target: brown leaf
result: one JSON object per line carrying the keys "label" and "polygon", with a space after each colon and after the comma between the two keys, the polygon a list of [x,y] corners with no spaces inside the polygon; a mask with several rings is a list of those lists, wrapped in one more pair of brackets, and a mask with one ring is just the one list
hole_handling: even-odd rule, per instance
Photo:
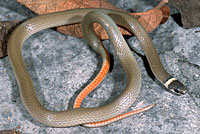
{"label": "brown leaf", "polygon": [[159,9],[162,10],[163,15],[162,22],[161,20],[160,24],[164,24],[168,19],[170,15],[170,10],[168,6],[163,6]]}
{"label": "brown leaf", "polygon": [[15,20],[17,21],[4,21],[0,22],[0,58],[2,58],[6,56],[7,56],[7,41],[10,34],[16,26],[18,23],[19,25],[19,21]]}
{"label": "brown leaf", "polygon": [[[44,14],[54,12],[67,10],[79,8],[105,8],[109,9],[118,10],[125,12],[127,12],[114,6],[106,0],[62,0],[58,1],[52,0],[17,0],[22,4],[23,4],[29,8],[33,11],[38,14]],[[151,10],[145,12],[137,13],[129,13],[132,15],[138,17],[139,15],[139,20],[144,27],[149,32],[153,31],[160,23],[163,23],[168,19],[169,15],[169,8],[166,6],[164,6],[165,2],[163,2],[164,0],[159,3],[159,5]],[[83,37],[82,31],[81,24],[70,24],[72,25],[62,26],[56,29],[62,33],[74,36],[81,38]],[[101,39],[107,39],[108,37],[105,31],[102,27],[97,24],[95,24],[95,30]],[[126,30],[122,28],[120,28],[120,32],[121,31],[123,35],[130,35],[130,33]]]}
{"label": "brown leaf", "polygon": [[38,14],[44,14],[54,12],[67,10],[79,8],[102,8],[113,9],[122,10],[118,8],[113,6],[112,4],[107,2],[107,0],[58,0],[60,1],[54,0],[18,0],[18,2],[19,2],[27,7],[33,11]]}
{"label": "brown leaf", "polygon": [[18,131],[15,130],[17,129],[14,129],[10,130],[4,130],[0,131],[0,134],[22,134]]}
{"label": "brown leaf", "polygon": [[176,7],[180,11],[181,15],[182,22],[184,27],[187,28],[197,27],[200,26],[200,0],[169,0],[169,4],[170,4]]}

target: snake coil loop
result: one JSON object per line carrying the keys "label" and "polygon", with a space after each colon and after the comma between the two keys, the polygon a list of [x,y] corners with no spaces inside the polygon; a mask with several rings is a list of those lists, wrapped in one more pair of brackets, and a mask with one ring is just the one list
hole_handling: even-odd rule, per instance
{"label": "snake coil loop", "polygon": [[[131,16],[123,12],[111,10],[103,9],[74,9],[76,10],[71,10],[42,15],[33,18],[26,21],[18,26],[11,35],[8,44],[8,55],[17,80],[18,84],[20,88],[20,95],[23,103],[30,114],[39,121],[47,125],[57,127],[65,127],[102,121],[107,120],[116,116],[128,109],[132,104],[135,100],[139,93],[141,86],[141,73],[138,65],[133,55],[117,27],[116,24],[123,26],[131,31],[138,39],[146,55],[152,70],[157,79],[162,83],[168,88],[173,88],[172,92],[185,93],[186,89],[184,86],[180,87],[180,83],[176,80],[172,79],[173,77],[166,72],[161,63],[158,55],[154,47],[150,38],[145,30],[137,20]],[[117,55],[127,76],[127,84],[125,89],[123,93],[111,103],[100,107],[94,108],[78,108],[62,111],[51,111],[43,107],[37,98],[31,78],[24,63],[22,56],[21,48],[25,40],[33,34],[42,30],[53,27],[70,24],[79,23],[83,21],[84,24],[83,29],[85,36],[89,41],[89,43],[92,47],[96,51],[105,59],[103,65],[107,64],[106,61],[107,56],[105,50],[101,45],[90,26],[94,23],[100,23],[106,30],[115,49]],[[92,11],[96,12],[88,13]],[[176,87],[179,89],[174,89]]]}

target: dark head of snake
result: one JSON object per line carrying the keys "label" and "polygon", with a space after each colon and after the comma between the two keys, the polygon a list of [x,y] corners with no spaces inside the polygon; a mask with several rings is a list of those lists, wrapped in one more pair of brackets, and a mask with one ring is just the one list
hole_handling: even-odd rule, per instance
{"label": "dark head of snake", "polygon": [[179,81],[175,78],[171,78],[167,80],[164,85],[166,86],[168,90],[174,94],[178,95],[182,95],[186,93],[187,92],[187,88]]}

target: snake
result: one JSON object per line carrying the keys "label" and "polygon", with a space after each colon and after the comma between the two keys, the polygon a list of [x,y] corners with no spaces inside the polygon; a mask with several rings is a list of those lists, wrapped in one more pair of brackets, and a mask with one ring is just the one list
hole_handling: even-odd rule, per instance
{"label": "snake", "polygon": [[[143,49],[153,73],[160,82],[171,92],[180,95],[186,93],[187,89],[181,82],[169,74],[164,68],[154,46],[150,37],[141,24],[133,17],[124,12],[107,9],[84,8],[82,9],[75,9],[40,15],[27,20],[19,25],[11,34],[8,41],[8,56],[19,87],[21,99],[25,107],[32,117],[45,125],[55,127],[67,127],[85,124],[89,123],[100,122],[114,118],[129,108],[135,101],[141,89],[141,85],[142,81],[141,72],[136,60],[133,55],[125,40],[119,31],[116,25],[122,26],[127,29],[135,35],[139,41],[141,46]],[[32,80],[24,62],[22,55],[22,46],[25,40],[32,35],[42,30],[63,25],[74,24],[76,23],[82,23],[84,36],[88,41],[88,43],[93,50],[102,56],[103,61],[102,68],[108,68],[104,66],[108,64],[107,53],[98,37],[92,29],[92,24],[97,23],[104,27],[115,50],[115,52],[121,64],[123,69],[126,74],[127,80],[126,86],[122,93],[110,103],[98,107],[86,108],[77,106],[77,108],[69,109],[61,111],[52,111],[45,108],[38,100],[33,84]]]}

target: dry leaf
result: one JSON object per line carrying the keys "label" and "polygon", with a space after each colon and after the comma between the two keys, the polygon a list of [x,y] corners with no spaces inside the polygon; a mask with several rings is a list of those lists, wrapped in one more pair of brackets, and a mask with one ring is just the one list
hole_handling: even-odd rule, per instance
{"label": "dry leaf", "polygon": [[0,131],[0,134],[22,134],[18,131],[15,130],[17,129],[12,129],[14,130],[4,130]]}
{"label": "dry leaf", "polygon": [[185,28],[189,28],[196,27],[200,26],[200,0],[168,0],[170,4],[174,6],[180,11],[181,15],[182,23],[184,27]]}
{"label": "dry leaf", "polygon": [[38,14],[43,14],[50,13],[54,12],[67,10],[79,8],[104,8],[111,9],[122,10],[113,6],[112,4],[107,2],[107,0],[58,0],[60,1],[52,0],[18,0],[18,2],[19,2],[27,7],[33,11]]}
{"label": "dry leaf", "polygon": [[[52,0],[17,0],[22,4],[23,4],[29,8],[34,12],[38,14],[44,14],[54,12],[67,10],[79,8],[104,8],[118,10],[125,12],[126,12],[114,6],[106,0],[62,0],[58,1]],[[166,14],[169,14],[169,8],[163,4],[166,4],[161,1],[161,2],[157,7],[145,12],[137,13],[130,13],[131,15],[136,16],[140,16],[139,20],[144,27],[149,32],[153,31],[160,23],[166,21],[168,17],[167,18]],[[57,30],[63,33],[81,38],[83,37],[81,25],[79,24],[71,24],[73,25],[62,26],[57,28]],[[105,31],[102,27],[97,24],[95,26],[95,30],[101,39],[107,39],[108,37]],[[121,27],[120,30],[121,31],[123,35],[130,35],[130,33]],[[163,14],[164,15],[166,16],[164,18]],[[164,9],[166,10],[161,10]]]}

